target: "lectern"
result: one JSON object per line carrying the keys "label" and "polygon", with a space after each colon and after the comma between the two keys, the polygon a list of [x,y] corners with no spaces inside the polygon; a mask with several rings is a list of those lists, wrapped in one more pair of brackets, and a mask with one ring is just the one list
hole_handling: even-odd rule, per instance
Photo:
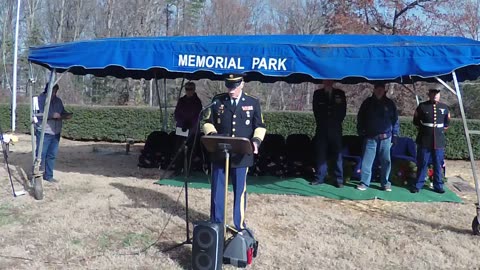
{"label": "lectern", "polygon": [[225,165],[224,216],[222,223],[217,223],[209,221],[201,222],[197,222],[194,227],[193,235],[192,254],[192,270],[204,270],[208,269],[221,270],[224,257],[224,246],[226,234],[227,202],[228,186],[228,182],[230,163],[230,156],[233,154],[245,155],[246,154],[252,154],[252,148],[250,140],[246,138],[242,138],[218,136],[202,136],[201,141],[209,153],[216,162],[222,162],[224,158]]}
{"label": "lectern", "polygon": [[225,160],[225,183],[224,218],[223,223],[224,237],[226,237],[226,228],[227,208],[228,182],[229,173],[230,165],[230,158],[231,154],[238,154],[242,155],[249,154],[253,154],[253,150],[251,142],[249,139],[240,137],[213,136],[212,136],[203,136],[201,139],[202,144],[204,145],[206,149],[211,155],[215,155],[217,153],[222,153]]}

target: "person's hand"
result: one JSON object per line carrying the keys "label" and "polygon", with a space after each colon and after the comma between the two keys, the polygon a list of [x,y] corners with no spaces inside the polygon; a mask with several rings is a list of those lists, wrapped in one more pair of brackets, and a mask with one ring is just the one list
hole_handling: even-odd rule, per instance
{"label": "person's hand", "polygon": [[61,114],[59,113],[54,113],[53,116],[54,119],[60,119],[61,118]]}
{"label": "person's hand", "polygon": [[257,142],[253,142],[252,145],[253,143],[253,152],[254,154],[258,154],[258,149],[259,147]]}

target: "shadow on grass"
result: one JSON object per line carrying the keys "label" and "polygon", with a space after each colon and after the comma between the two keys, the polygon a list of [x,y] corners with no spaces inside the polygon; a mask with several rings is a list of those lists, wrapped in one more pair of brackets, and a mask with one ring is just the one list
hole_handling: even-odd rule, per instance
{"label": "shadow on grass", "polygon": [[[159,242],[155,245],[158,249],[158,250],[162,251],[167,254],[171,259],[175,261],[184,269],[192,269],[191,259],[192,253],[192,249],[190,244],[181,245],[176,247],[175,246],[180,243],[176,242],[169,241],[167,242]],[[163,251],[168,249],[172,249],[171,250],[165,251]]]}
{"label": "shadow on grass", "polygon": [[[141,179],[159,179],[161,172],[158,168],[144,169],[137,166],[140,153],[144,145],[133,145],[127,155],[125,144],[92,143],[87,143],[79,145],[60,145],[55,164],[55,171],[95,175],[110,177],[135,177]],[[23,168],[30,178],[32,167],[32,162],[31,152],[12,152],[10,155],[10,163]]]}
{"label": "shadow on grass", "polygon": [[[185,220],[186,216],[185,205],[161,192],[144,188],[125,185],[120,183],[111,183],[110,185],[122,191],[133,203],[126,205],[122,205],[123,207],[136,208],[159,208],[169,215],[177,216]],[[191,265],[191,245],[182,245],[167,252],[170,257],[185,269],[190,269]],[[192,237],[192,230],[193,228],[192,221],[203,220],[208,220],[210,216],[195,210],[190,207],[188,211],[189,217],[190,237]],[[186,240],[186,223],[179,229],[184,238],[180,239],[176,242],[169,241],[165,242],[160,241],[155,246],[161,251],[165,250],[174,246],[180,242]],[[179,198],[184,196],[183,191]]]}
{"label": "shadow on grass", "polygon": [[[123,205],[124,207],[135,208],[161,208],[166,213],[177,216],[181,218],[185,219],[186,210],[185,205],[177,200],[172,199],[167,195],[161,192],[149,189],[138,187],[130,186],[119,183],[111,183],[110,185],[122,191],[133,203],[128,205]],[[197,211],[193,209],[189,205],[189,220],[207,220],[209,217],[205,214]],[[181,193],[179,198],[184,196],[183,192]]]}
{"label": "shadow on grass", "polygon": [[[430,228],[433,230],[444,230],[449,231],[455,233],[467,235],[472,235],[472,231],[467,229],[455,227],[456,226],[441,224],[443,223],[432,222],[425,219],[422,219],[406,215],[407,214],[402,214],[390,212],[380,207],[373,206],[368,204],[368,207],[359,207],[363,203],[359,201],[354,209],[357,211],[366,213],[371,215],[373,211],[374,213],[379,215],[386,219],[395,220],[402,222],[411,223],[415,225],[419,224]],[[340,220],[336,221],[348,226],[347,224]]]}

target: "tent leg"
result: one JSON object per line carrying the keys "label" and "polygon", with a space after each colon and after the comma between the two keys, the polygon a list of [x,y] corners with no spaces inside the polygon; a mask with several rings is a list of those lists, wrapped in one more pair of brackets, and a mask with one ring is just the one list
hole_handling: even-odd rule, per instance
{"label": "tent leg", "polygon": [[419,99],[415,86],[414,82],[412,82],[413,90],[409,88],[402,83],[400,85],[409,91],[413,94],[415,95],[417,106],[418,106],[420,102]]}
{"label": "tent leg", "polygon": [[415,83],[413,81],[412,85],[416,100],[417,106],[421,103],[420,102],[419,98],[418,93],[415,87]]}
{"label": "tent leg", "polygon": [[160,118],[159,116],[160,122],[160,126],[162,123],[161,124],[163,116],[162,114],[162,111],[161,98],[159,90],[158,79],[156,75],[156,72],[155,74],[155,85],[157,96],[159,109],[160,111]]}
{"label": "tent leg", "polygon": [[437,77],[434,78],[439,82],[451,92],[458,97],[457,94],[456,90],[455,90],[451,87],[444,81],[441,79]]}
{"label": "tent leg", "polygon": [[45,132],[46,125],[48,120],[48,116],[50,107],[50,103],[52,95],[56,72],[54,68],[51,72],[49,82],[48,84],[47,97],[45,101],[44,112],[43,112],[39,143],[37,147],[38,150],[34,164],[33,173],[32,178],[33,176],[33,181],[34,195],[37,200],[43,200],[43,180],[42,182],[43,177],[40,168]]}
{"label": "tent leg", "polygon": [[184,87],[185,81],[185,75],[182,79],[181,86],[178,93],[177,100],[178,101],[181,97],[182,91]]}
{"label": "tent leg", "polygon": [[468,128],[463,102],[458,82],[455,72],[452,72],[453,79],[455,87],[456,93],[459,103],[460,110],[462,118],[463,125],[467,141],[467,143],[470,159],[475,185],[475,187],[477,195],[477,205],[480,205],[480,190],[477,173],[474,157],[473,149],[470,136],[471,134],[470,130]]}
{"label": "tent leg", "polygon": [[163,82],[164,82],[163,86],[164,90],[164,113],[163,118],[164,116],[163,126],[163,130],[166,131],[167,129],[168,116],[167,111],[167,90],[166,79],[165,77]]}
{"label": "tent leg", "polygon": [[30,103],[30,119],[31,123],[30,128],[31,137],[32,153],[32,174],[33,172],[34,165],[35,159],[35,151],[36,145],[35,134],[35,130],[34,126],[36,121],[34,119],[35,116],[33,110],[34,110],[33,105],[33,94],[35,82],[35,79],[33,73],[33,69],[32,64],[33,63],[29,62],[29,82],[31,85],[28,90]]}

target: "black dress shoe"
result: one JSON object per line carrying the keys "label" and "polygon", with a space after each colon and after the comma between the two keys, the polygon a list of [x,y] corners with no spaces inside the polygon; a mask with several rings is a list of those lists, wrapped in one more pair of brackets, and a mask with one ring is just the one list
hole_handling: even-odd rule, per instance
{"label": "black dress shoe", "polygon": [[320,185],[324,184],[324,182],[314,181],[309,183],[311,184],[309,185]]}
{"label": "black dress shoe", "polygon": [[434,189],[434,192],[441,194],[445,193],[445,190],[443,189]]}
{"label": "black dress shoe", "polygon": [[344,186],[344,184],[340,183],[336,183],[335,186],[337,188],[343,188]]}
{"label": "black dress shoe", "polygon": [[410,191],[412,193],[417,193],[420,191],[416,188],[411,188]]}

